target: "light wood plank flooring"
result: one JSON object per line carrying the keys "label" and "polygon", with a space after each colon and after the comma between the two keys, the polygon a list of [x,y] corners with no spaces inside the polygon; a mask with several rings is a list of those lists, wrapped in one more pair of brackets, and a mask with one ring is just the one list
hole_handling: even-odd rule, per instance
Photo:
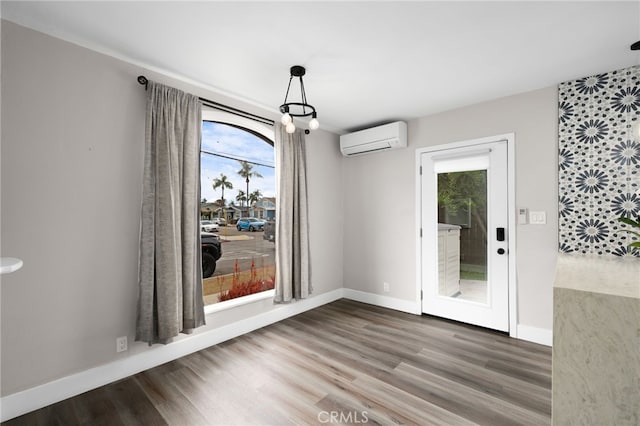
{"label": "light wood plank flooring", "polygon": [[550,423],[551,403],[551,350],[547,347],[512,339],[502,334],[426,316],[416,316],[345,300],[340,300],[191,355],[9,421],[7,425],[225,425],[347,424],[472,425],[542,425]]}

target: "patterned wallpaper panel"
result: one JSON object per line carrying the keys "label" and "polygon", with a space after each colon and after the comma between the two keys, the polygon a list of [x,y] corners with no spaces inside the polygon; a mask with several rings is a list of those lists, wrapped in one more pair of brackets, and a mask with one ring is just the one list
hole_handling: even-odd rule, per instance
{"label": "patterned wallpaper panel", "polygon": [[630,241],[625,233],[619,229],[629,228],[615,220],[621,216],[637,217],[640,213],[640,138],[632,134],[632,126],[640,123],[640,65],[630,68],[578,79],[560,84],[559,89],[559,233],[560,251],[622,256],[627,255],[640,256],[638,250],[630,253],[626,246]]}

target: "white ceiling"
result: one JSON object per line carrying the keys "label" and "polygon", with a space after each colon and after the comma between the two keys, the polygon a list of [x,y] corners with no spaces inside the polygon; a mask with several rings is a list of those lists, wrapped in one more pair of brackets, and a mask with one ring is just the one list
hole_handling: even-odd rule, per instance
{"label": "white ceiling", "polygon": [[409,119],[505,96],[550,86],[566,80],[640,64],[640,52],[630,51],[630,45],[640,39],[640,0],[623,2],[362,2],[181,2],[50,2],[2,2],[2,18],[105,53],[178,76],[274,110],[282,103],[288,81],[290,65],[306,66],[305,85],[309,102],[316,107],[322,127],[340,132],[397,119]]}

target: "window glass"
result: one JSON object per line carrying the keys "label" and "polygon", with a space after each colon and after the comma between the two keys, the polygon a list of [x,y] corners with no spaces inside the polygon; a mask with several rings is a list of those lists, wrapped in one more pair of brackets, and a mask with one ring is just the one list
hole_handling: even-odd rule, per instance
{"label": "window glass", "polygon": [[273,144],[267,137],[242,127],[214,121],[203,121],[201,153],[201,222],[203,273],[203,291],[206,306],[212,304],[273,289],[275,280],[275,209],[276,205],[275,190],[275,158]]}

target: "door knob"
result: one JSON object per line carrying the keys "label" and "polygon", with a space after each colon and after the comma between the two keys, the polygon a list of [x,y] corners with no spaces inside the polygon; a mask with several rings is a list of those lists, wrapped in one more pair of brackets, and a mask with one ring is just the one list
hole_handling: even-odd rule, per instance
{"label": "door knob", "polygon": [[500,247],[497,251],[498,254],[501,255],[505,254],[506,250],[505,252],[505,249],[501,248]]}

